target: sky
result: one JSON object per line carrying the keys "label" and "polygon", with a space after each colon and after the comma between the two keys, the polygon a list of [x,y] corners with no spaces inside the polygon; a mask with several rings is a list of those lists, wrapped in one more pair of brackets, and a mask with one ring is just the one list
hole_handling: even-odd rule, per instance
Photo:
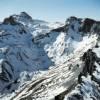
{"label": "sky", "polygon": [[64,22],[66,19],[67,18],[71,16],[75,16],[81,18],[86,18],[84,17],[92,18],[98,20],[100,20],[100,0],[0,0],[0,20],[1,22],[4,18],[9,16],[10,15],[15,14],[19,14],[19,13],[24,11],[28,13],[33,19],[39,19],[48,21],[53,22],[57,21],[61,22],[62,21]]}

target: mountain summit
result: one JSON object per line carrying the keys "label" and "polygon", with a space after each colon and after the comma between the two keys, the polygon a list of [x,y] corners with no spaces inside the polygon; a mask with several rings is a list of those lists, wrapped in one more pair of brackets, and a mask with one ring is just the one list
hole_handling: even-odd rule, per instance
{"label": "mountain summit", "polygon": [[0,100],[100,100],[100,91],[99,87],[100,83],[100,67],[100,30],[100,22],[92,19],[88,18],[83,19],[72,16],[67,19],[64,23],[50,23],[45,21],[33,19],[32,17],[25,12],[22,12],[18,15],[14,14],[5,19],[0,25]]}

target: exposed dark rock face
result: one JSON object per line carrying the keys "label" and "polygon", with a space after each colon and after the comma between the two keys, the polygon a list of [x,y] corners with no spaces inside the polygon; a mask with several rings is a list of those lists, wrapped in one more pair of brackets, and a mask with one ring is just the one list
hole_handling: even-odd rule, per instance
{"label": "exposed dark rock face", "polygon": [[[69,24],[73,22],[74,21],[78,20],[78,18],[74,16],[70,16],[72,17],[69,17],[66,21],[65,25],[61,27],[54,29],[51,31],[58,32],[67,32],[68,28],[69,28]],[[74,25],[71,25],[72,29],[74,29]]]}
{"label": "exposed dark rock face", "polygon": [[0,76],[0,80],[1,80],[9,82],[13,77],[13,68],[11,64],[7,61],[2,61],[2,64],[0,65],[1,69]]}
{"label": "exposed dark rock face", "polygon": [[69,25],[70,25],[74,32],[74,25],[70,23],[74,23],[72,22],[77,21],[80,23],[79,32],[88,33],[86,32],[91,32],[100,34],[100,22],[98,21],[96,21],[92,19],[86,18],[82,23],[82,19],[72,16],[66,20],[66,24],[62,27],[57,28],[52,30],[52,31],[59,32],[67,32]]}
{"label": "exposed dark rock face", "polygon": [[91,49],[90,49],[86,52],[85,52],[82,58],[82,59],[85,63],[83,70],[83,73],[85,76],[88,72],[91,76],[95,68],[94,63],[94,62],[98,60],[98,59],[95,53],[91,51],[93,50]]}
{"label": "exposed dark rock face", "polygon": [[100,22],[99,21],[95,23],[93,28],[93,32],[98,33],[96,34],[100,35]]}
{"label": "exposed dark rock face", "polygon": [[82,58],[83,62],[84,60],[84,65],[83,70],[80,74],[78,78],[78,82],[81,83],[82,81],[81,76],[87,76],[87,74],[88,74],[92,75],[94,70],[95,70],[96,66],[94,64],[95,62],[99,62],[100,59],[98,58],[94,52],[92,52],[92,49],[90,49],[86,52],[85,52]]}
{"label": "exposed dark rock face", "polygon": [[16,25],[18,23],[14,20],[13,16],[11,16],[9,17],[4,19],[3,24],[7,24]]}
{"label": "exposed dark rock face", "polygon": [[82,27],[80,27],[80,31],[82,32],[86,32],[86,33],[91,31],[91,27],[92,27],[95,22],[96,24],[96,21],[88,18],[86,18],[82,24]]}
{"label": "exposed dark rock face", "polygon": [[68,21],[68,23],[73,23],[71,22],[78,20],[78,18],[74,16],[69,17],[66,21],[66,25]]}
{"label": "exposed dark rock face", "polygon": [[47,33],[44,35],[45,34],[41,34],[37,36],[34,38],[32,38],[32,42],[35,43],[39,43],[37,41],[46,37],[50,37],[49,34],[51,33]]}
{"label": "exposed dark rock face", "polygon": [[[95,77],[93,73],[95,73],[93,72],[97,70],[96,69],[97,65],[96,67],[95,62],[99,65],[100,61],[100,58],[97,57],[96,53],[93,52],[92,49],[89,49],[87,52],[86,51],[82,57],[82,59],[84,63],[83,70],[78,77],[78,81],[79,85],[77,87],[77,91],[78,91],[80,92],[76,93],[75,92],[69,96],[66,100],[89,100],[87,99],[83,99],[84,95],[90,92],[91,93],[90,98],[93,100],[100,100],[100,94],[99,96],[100,92],[100,88],[99,90],[100,84],[100,80]],[[91,79],[89,80],[86,78],[88,77],[91,76]],[[86,80],[85,80],[81,77],[83,76]],[[98,71],[97,73],[99,73]],[[97,84],[94,84],[95,83]]]}
{"label": "exposed dark rock face", "polygon": [[27,18],[28,19],[32,19],[31,15],[30,17],[26,12],[21,12],[21,16]]}
{"label": "exposed dark rock face", "polygon": [[58,32],[65,32],[66,31],[66,27],[64,26],[62,27],[60,27],[56,29],[54,29],[51,31]]}
{"label": "exposed dark rock face", "polygon": [[83,100],[83,97],[82,96],[78,94],[74,94],[74,95],[71,96],[73,97],[69,97],[68,100]]}

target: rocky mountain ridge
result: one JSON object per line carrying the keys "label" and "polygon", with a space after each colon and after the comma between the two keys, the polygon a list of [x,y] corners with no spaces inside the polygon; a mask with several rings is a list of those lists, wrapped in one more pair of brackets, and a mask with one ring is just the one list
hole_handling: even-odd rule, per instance
{"label": "rocky mountain ridge", "polygon": [[[99,64],[100,56],[99,50],[100,28],[100,22],[89,18],[83,19],[77,18],[73,16],[67,19],[64,24],[60,23],[51,23],[39,20],[35,20],[25,12],[22,12],[18,15],[13,15],[9,17],[4,19],[4,20],[0,25],[0,100],[55,100],[87,100],[91,99],[95,100],[95,99],[99,100]],[[90,87],[89,89],[86,87]]]}

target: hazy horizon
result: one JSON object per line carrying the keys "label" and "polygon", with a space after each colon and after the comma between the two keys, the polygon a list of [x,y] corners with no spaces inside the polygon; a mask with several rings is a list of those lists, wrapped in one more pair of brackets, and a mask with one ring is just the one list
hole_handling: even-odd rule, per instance
{"label": "hazy horizon", "polygon": [[10,15],[15,14],[19,14],[19,13],[24,11],[28,13],[33,19],[37,19],[44,20],[52,22],[58,21],[60,22],[64,22],[66,19],[67,18],[71,16],[75,16],[81,18],[87,18],[85,17],[92,18],[98,20],[100,20],[100,14],[99,12],[100,8],[99,3],[100,5],[100,0],[8,0],[10,1],[6,0],[2,0],[1,2],[0,0],[0,12],[1,12],[0,16],[0,20],[1,22],[4,18],[9,16]]}

